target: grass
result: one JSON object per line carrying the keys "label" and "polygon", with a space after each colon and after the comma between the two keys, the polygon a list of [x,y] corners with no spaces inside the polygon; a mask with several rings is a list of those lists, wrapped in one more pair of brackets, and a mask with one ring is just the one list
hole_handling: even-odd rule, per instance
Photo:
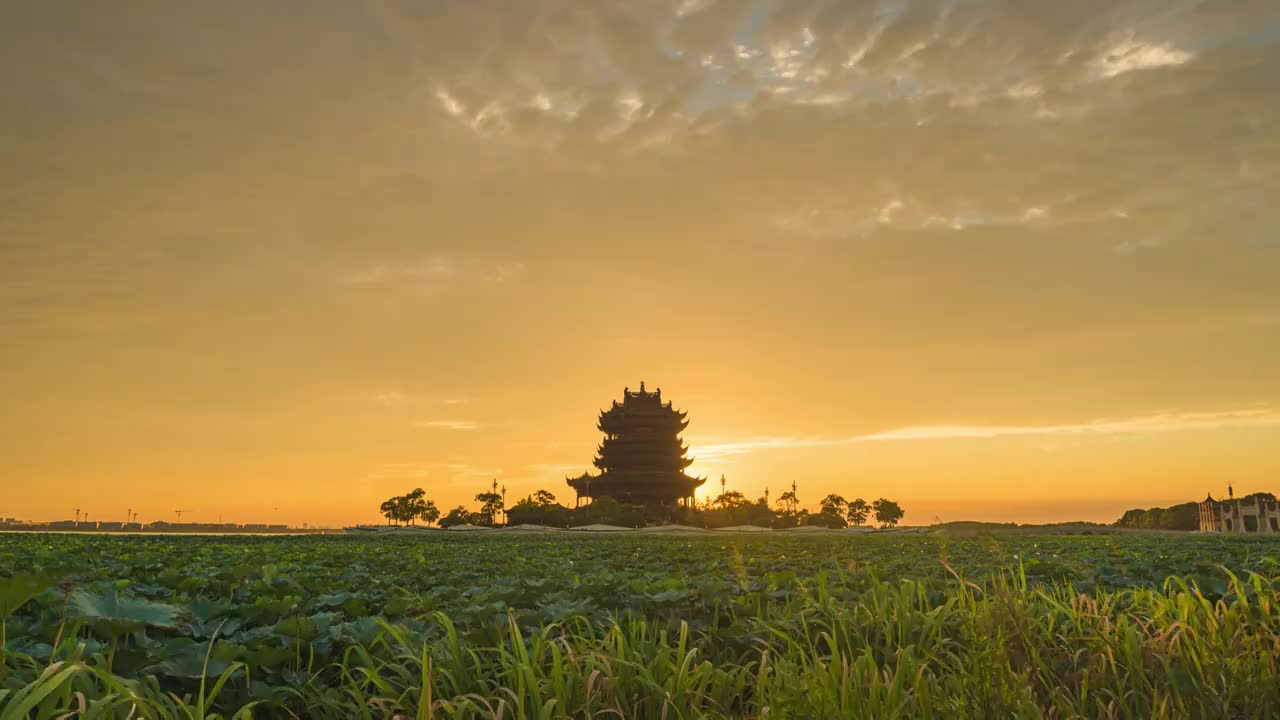
{"label": "grass", "polygon": [[[1129,587],[1082,590],[1073,581],[1029,579],[1026,563],[1015,562],[969,577],[945,558],[933,557],[941,575],[903,579],[852,566],[829,566],[805,578],[763,583],[751,560],[753,553],[775,553],[767,544],[731,545],[718,572],[741,589],[691,612],[627,603],[599,618],[571,614],[554,622],[529,623],[518,608],[508,607],[501,622],[460,624],[447,612],[431,611],[412,619],[389,620],[370,610],[376,626],[367,639],[339,644],[325,662],[315,633],[289,641],[289,668],[273,673],[248,661],[213,665],[225,646],[216,633],[198,646],[205,661],[197,677],[183,683],[144,668],[120,677],[107,670],[102,656],[86,652],[90,632],[74,627],[45,660],[13,652],[0,697],[0,720],[61,717],[220,718],[240,717],[377,718],[957,718],[1270,718],[1280,713],[1280,573],[1220,571],[1223,584],[1210,590],[1181,577]],[[1251,545],[1249,555],[1273,558],[1280,544]]]}

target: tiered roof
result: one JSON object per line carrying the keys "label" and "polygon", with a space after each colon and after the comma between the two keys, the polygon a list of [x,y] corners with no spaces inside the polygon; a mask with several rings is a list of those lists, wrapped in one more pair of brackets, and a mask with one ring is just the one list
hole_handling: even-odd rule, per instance
{"label": "tiered roof", "polygon": [[597,476],[586,473],[576,478],[566,478],[567,483],[581,496],[594,497],[606,496],[629,502],[670,504],[690,496],[706,480],[688,476],[685,471],[694,461],[687,457],[688,449],[678,436],[688,426],[687,413],[675,410],[670,402],[663,403],[660,389],[648,393],[643,382],[638,393],[625,388],[622,402],[613,401],[610,408],[600,413],[597,427],[606,436],[598,447],[593,464],[601,472]]}

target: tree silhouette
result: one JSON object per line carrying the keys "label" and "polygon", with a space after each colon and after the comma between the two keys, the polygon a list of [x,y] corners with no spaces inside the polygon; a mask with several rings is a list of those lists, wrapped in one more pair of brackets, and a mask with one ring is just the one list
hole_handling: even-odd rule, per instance
{"label": "tree silhouette", "polygon": [[441,528],[447,528],[470,523],[473,518],[472,513],[463,506],[459,505],[448,512],[438,521]]}
{"label": "tree silhouette", "polygon": [[481,508],[476,515],[481,524],[490,525],[494,525],[503,508],[503,500],[501,494],[497,492],[483,492],[475,495],[475,500],[481,503]]}
{"label": "tree silhouette", "polygon": [[435,522],[440,518],[441,514],[439,510],[433,501],[426,500],[422,506],[418,516],[425,524],[429,525]]}
{"label": "tree silhouette", "polygon": [[391,525],[393,520],[398,520],[396,502],[397,498],[390,498],[382,503],[379,508],[381,513],[386,517],[389,525]]}
{"label": "tree silhouette", "polygon": [[556,497],[551,492],[541,489],[532,494],[532,498],[535,503],[540,506],[548,506],[556,504]]}
{"label": "tree silhouette", "polygon": [[409,520],[409,515],[410,499],[407,494],[398,496],[392,499],[394,506],[394,512],[397,523],[406,522]]}
{"label": "tree silhouette", "polygon": [[841,495],[835,494],[829,494],[820,501],[820,512],[825,513],[843,516],[848,503]]}
{"label": "tree silhouette", "polygon": [[425,491],[421,488],[417,488],[404,496],[403,509],[404,520],[412,524],[416,524],[416,520],[425,512],[426,503],[425,496]]}
{"label": "tree silhouette", "polygon": [[849,523],[855,526],[862,526],[866,521],[871,511],[871,507],[864,499],[858,498],[848,503],[847,507],[846,518]]}
{"label": "tree silhouette", "polygon": [[786,491],[779,496],[776,502],[781,511],[788,512],[794,512],[798,501],[794,491]]}
{"label": "tree silhouette", "polygon": [[731,491],[722,493],[714,502],[718,507],[726,509],[731,508],[739,508],[748,504],[748,501],[742,493],[737,491]]}
{"label": "tree silhouette", "polygon": [[895,502],[882,498],[877,500],[873,503],[872,507],[876,521],[880,523],[882,527],[890,527],[895,526],[905,513],[900,506]]}

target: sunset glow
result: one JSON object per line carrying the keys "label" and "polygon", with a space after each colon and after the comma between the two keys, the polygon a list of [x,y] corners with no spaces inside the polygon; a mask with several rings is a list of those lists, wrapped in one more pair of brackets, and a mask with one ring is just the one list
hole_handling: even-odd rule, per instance
{"label": "sunset glow", "polygon": [[597,414],[643,381],[688,414],[689,472],[754,498],[795,485],[806,507],[828,493],[899,500],[908,526],[941,520],[1114,521],[1126,508],[1171,505],[1226,492],[1280,491],[1280,18],[1271,3],[1083,3],[458,2],[391,2],[307,4],[8,4],[0,12],[0,77],[7,99],[0,121],[0,392],[0,516],[44,521],[85,509],[98,519],[174,519],[328,525],[381,522],[380,501],[419,486],[442,508],[469,503],[496,479],[514,499],[544,488],[573,504],[565,478],[587,472],[600,441]]}

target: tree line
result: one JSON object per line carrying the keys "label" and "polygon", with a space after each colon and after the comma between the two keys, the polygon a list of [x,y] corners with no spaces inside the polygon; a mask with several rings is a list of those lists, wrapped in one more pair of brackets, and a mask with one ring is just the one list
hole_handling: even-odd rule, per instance
{"label": "tree line", "polygon": [[905,513],[897,502],[883,498],[868,502],[861,498],[849,500],[836,493],[822,498],[816,513],[801,507],[794,489],[783,493],[771,504],[766,495],[753,501],[738,491],[724,492],[693,507],[660,507],[626,504],[611,498],[599,498],[579,508],[570,508],[558,503],[555,495],[547,490],[539,490],[506,507],[505,492],[499,493],[495,482],[494,489],[476,494],[477,511],[460,505],[442,514],[421,488],[383,502],[380,509],[389,524],[415,525],[419,521],[429,525],[436,523],[443,528],[461,525],[489,526],[526,524],[559,527],[604,524],[632,527],[671,523],[711,528],[750,525],[781,529],[808,526],[829,528],[862,527],[873,521],[883,528],[896,526]]}

